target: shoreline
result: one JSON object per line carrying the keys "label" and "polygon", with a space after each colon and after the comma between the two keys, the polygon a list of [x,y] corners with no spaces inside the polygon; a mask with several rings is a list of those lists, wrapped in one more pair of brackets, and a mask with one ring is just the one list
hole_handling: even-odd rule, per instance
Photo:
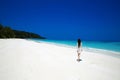
{"label": "shoreline", "polygon": [[82,61],[80,62],[78,62],[76,61],[77,57],[76,49],[75,48],[71,48],[44,43],[41,42],[39,43],[33,41],[29,41],[24,39],[0,39],[0,79],[3,80],[27,80],[119,80],[120,78],[119,74],[120,70],[119,68],[120,66],[120,58],[112,56],[100,54],[96,53],[98,52],[93,52],[85,50],[82,52],[81,57]]}
{"label": "shoreline", "polygon": [[[42,40],[38,41],[37,41],[29,39],[29,40],[34,41],[39,43],[39,42],[51,44],[61,46],[65,47],[76,48],[77,47],[77,43],[76,42],[76,46],[74,46],[62,43],[56,43],[52,42],[40,41]],[[97,48],[93,47],[89,47],[83,46],[83,48],[95,49],[98,50],[103,51],[107,51],[112,52],[117,54],[118,53],[119,55],[120,51],[118,51],[107,49]]]}
{"label": "shoreline", "polygon": [[[92,52],[95,53],[102,54],[115,57],[120,58],[120,52],[116,51],[109,50],[105,49],[94,48],[90,47],[83,47],[83,51],[84,50],[88,52]],[[75,46],[66,45],[66,44],[55,43],[51,42],[46,42],[42,41],[40,42],[32,40],[30,40],[38,43],[43,43],[57,46],[62,47],[71,48],[72,49],[76,49],[77,51],[77,46],[73,47]]]}
{"label": "shoreline", "polygon": [[84,49],[89,52],[97,53],[110,56],[120,58],[120,52],[118,52],[110,50],[101,49],[95,48],[85,47]]}

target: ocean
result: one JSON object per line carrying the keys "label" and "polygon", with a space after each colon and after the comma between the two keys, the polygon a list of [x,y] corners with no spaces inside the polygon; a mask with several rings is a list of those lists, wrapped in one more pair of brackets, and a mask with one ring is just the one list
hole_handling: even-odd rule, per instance
{"label": "ocean", "polygon": [[[82,47],[87,48],[85,47],[89,48],[93,48],[106,50],[118,52],[120,53],[120,42],[109,42],[95,41],[82,41]],[[76,49],[77,45],[77,39],[76,41],[74,40],[52,40],[46,39],[42,40],[38,39],[32,39],[33,41],[40,42],[44,42],[58,45],[64,46],[75,47]]]}

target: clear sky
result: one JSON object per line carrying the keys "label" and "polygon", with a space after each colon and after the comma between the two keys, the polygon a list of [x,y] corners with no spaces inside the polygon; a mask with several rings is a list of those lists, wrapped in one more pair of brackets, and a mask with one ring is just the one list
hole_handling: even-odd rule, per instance
{"label": "clear sky", "polygon": [[0,0],[0,23],[6,26],[10,26],[14,29],[18,30],[22,30],[36,33],[49,39],[66,39],[68,40],[80,38],[83,40],[100,40],[107,41],[105,40],[112,41],[120,41],[120,0]]}

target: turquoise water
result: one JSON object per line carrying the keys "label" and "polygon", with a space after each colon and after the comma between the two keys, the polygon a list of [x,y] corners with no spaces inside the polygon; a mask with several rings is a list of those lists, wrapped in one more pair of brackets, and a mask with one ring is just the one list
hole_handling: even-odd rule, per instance
{"label": "turquoise water", "polygon": [[[95,41],[97,42],[93,41],[82,41],[82,46],[85,47],[96,48],[100,49],[109,50],[113,51],[120,52],[120,42],[99,42]],[[45,42],[52,43],[56,44],[69,46],[74,47],[78,46],[77,45],[77,41],[71,40],[72,41],[68,40],[70,41],[66,40],[46,40],[48,39],[43,40],[35,39],[31,39],[38,42]]]}

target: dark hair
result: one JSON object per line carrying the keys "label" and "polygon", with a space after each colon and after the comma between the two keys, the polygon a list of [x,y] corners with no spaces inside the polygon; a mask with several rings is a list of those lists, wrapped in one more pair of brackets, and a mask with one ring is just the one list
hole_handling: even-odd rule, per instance
{"label": "dark hair", "polygon": [[81,40],[79,38],[78,40],[78,48],[79,48],[81,44]]}

